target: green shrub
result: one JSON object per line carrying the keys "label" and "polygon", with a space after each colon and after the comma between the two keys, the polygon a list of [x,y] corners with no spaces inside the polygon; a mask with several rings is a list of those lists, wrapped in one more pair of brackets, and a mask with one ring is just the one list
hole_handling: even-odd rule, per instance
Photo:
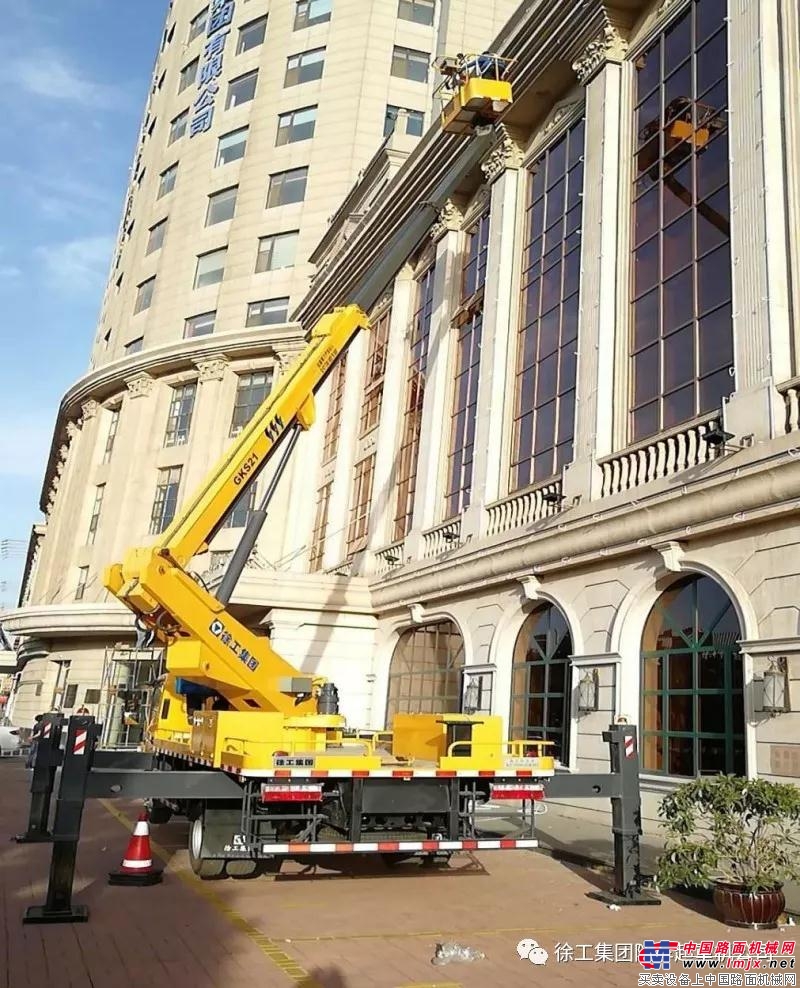
{"label": "green shrub", "polygon": [[709,888],[717,882],[734,884],[750,892],[770,890],[787,881],[800,881],[800,788],[792,784],[720,775],[699,778],[681,785],[663,799],[658,811],[666,834],[665,850],[658,860],[656,882],[660,888],[683,887]]}

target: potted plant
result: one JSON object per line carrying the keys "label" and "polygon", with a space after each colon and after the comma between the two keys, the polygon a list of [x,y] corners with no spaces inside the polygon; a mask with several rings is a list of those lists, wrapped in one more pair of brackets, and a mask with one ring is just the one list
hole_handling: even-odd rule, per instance
{"label": "potted plant", "polygon": [[666,837],[664,852],[659,857],[656,872],[656,883],[661,889],[678,887],[713,889],[713,902],[726,925],[756,929],[774,928],[784,909],[783,882],[800,880],[800,788],[792,784],[720,775],[699,778],[679,786],[662,800],[659,811]]}

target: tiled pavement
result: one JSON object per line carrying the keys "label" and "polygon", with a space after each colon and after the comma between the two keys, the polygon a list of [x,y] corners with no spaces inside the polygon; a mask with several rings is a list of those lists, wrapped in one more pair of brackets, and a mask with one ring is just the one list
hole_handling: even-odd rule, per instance
{"label": "tiled pavement", "polygon": [[[147,889],[108,887],[106,873],[120,863],[136,806],[93,802],[87,805],[78,859],[75,901],[90,906],[89,923],[63,926],[22,926],[21,917],[26,905],[44,902],[50,847],[0,841],[0,889],[3,924],[0,928],[0,988],[338,988],[466,988],[588,983],[600,986],[636,986],[641,969],[637,963],[555,962],[555,944],[585,945],[610,944],[634,944],[644,939],[757,939],[719,924],[702,904],[665,899],[662,906],[611,911],[585,894],[604,879],[534,852],[517,851],[455,856],[446,869],[423,870],[414,862],[387,871],[379,861],[338,859],[345,873],[285,863],[279,875],[247,881],[200,882],[187,870],[184,823],[152,828],[157,852],[167,862],[164,883]],[[19,833],[26,818],[28,778],[20,762],[0,761],[0,835]],[[485,952],[484,960],[438,967],[430,964],[437,940],[455,940]],[[515,946],[522,937],[534,937],[551,955],[545,968],[518,959]],[[773,939],[789,940],[795,928],[772,934]]]}

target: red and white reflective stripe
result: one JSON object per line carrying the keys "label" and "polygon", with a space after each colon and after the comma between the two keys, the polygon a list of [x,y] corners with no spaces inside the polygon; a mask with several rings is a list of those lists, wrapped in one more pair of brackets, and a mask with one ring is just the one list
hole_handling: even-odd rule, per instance
{"label": "red and white reflective stripe", "polygon": [[81,755],[85,754],[88,732],[84,729],[80,729],[76,731],[74,741],[73,754],[77,755]]}
{"label": "red and white reflective stripe", "polygon": [[52,724],[48,722],[48,723],[44,724],[41,730],[41,736],[44,740],[50,736]]}
{"label": "red and white reflective stripe", "polygon": [[634,736],[626,736],[624,741],[625,755],[626,758],[634,758],[636,751]]}
{"label": "red and white reflective stripe", "polygon": [[542,786],[538,785],[512,784],[499,784],[490,786],[490,800],[534,800],[538,801],[544,799],[544,791]]}
{"label": "red and white reflective stripe", "polygon": [[536,839],[487,839],[479,840],[447,841],[443,840],[363,842],[351,843],[326,843],[312,844],[306,843],[264,844],[261,849],[263,854],[280,855],[372,853],[400,853],[478,850],[519,849],[539,847]]}
{"label": "red and white reflective stripe", "polygon": [[140,860],[129,859],[125,858],[122,863],[122,869],[137,870],[152,868],[152,859]]}

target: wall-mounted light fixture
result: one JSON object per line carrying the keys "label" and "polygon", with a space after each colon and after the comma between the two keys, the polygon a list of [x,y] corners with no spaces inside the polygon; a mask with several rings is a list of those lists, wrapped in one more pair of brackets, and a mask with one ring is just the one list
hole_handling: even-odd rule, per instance
{"label": "wall-mounted light fixture", "polygon": [[585,670],[578,684],[578,707],[580,712],[592,712],[598,710],[599,690],[598,673],[596,668]]}
{"label": "wall-mounted light fixture", "polygon": [[788,665],[786,656],[770,657],[770,665],[763,675],[763,710],[771,714],[789,712]]}

